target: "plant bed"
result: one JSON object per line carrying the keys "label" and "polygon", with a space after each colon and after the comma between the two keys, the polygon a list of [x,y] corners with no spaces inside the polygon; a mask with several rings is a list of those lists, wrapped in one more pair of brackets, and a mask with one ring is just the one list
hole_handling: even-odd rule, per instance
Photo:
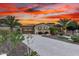
{"label": "plant bed", "polygon": [[[32,50],[33,49],[31,49],[26,45],[23,43],[21,43],[17,45],[15,45],[17,46],[13,49],[12,50],[10,46],[9,49],[7,49],[8,47],[5,42],[0,48],[0,55],[3,54],[7,54],[7,56],[38,56],[37,52]],[[31,51],[33,52],[29,55],[27,55],[28,49],[27,51],[28,47],[30,50]]]}
{"label": "plant bed", "polygon": [[74,40],[68,40],[68,38],[64,37],[62,36],[64,35],[52,35],[48,36],[44,36],[44,37],[48,37],[53,39],[58,40],[69,43],[75,44],[79,45],[79,43],[77,42],[72,41]]}
{"label": "plant bed", "polygon": [[79,43],[79,35],[74,35],[72,37],[71,35],[71,39],[73,40],[73,42]]}
{"label": "plant bed", "polygon": [[57,36],[57,40],[58,40],[66,42],[72,43],[72,40],[69,40],[70,38],[63,36]]}
{"label": "plant bed", "polygon": [[[10,56],[37,56],[37,52],[36,52],[32,51],[33,50],[29,48],[29,47],[22,43],[18,45],[17,44],[16,48],[11,50],[7,55]],[[31,51],[33,52],[31,53],[33,54],[27,55],[28,49],[27,51],[28,47],[30,50]]]}
{"label": "plant bed", "polygon": [[0,54],[7,54],[9,56],[25,56],[26,53],[27,55],[28,49],[27,51],[28,47],[24,44],[21,42],[24,40],[24,36],[22,35],[23,34],[17,31],[7,32],[9,31],[0,30]]}

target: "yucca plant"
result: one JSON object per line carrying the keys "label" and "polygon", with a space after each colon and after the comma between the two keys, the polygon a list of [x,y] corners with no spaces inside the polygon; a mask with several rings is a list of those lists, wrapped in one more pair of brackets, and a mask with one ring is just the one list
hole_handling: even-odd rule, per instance
{"label": "yucca plant", "polygon": [[21,43],[22,41],[23,39],[24,41],[24,36],[22,35],[23,34],[17,31],[13,32],[11,32],[9,38],[10,36],[10,40],[13,46],[13,48],[15,48],[17,44]]}

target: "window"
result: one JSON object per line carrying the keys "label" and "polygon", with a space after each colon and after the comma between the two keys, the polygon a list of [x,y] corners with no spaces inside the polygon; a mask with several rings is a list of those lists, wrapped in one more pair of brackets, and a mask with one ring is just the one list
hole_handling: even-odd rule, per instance
{"label": "window", "polygon": [[45,25],[44,29],[46,30],[47,28]]}
{"label": "window", "polygon": [[39,27],[37,28],[40,30],[43,28]]}

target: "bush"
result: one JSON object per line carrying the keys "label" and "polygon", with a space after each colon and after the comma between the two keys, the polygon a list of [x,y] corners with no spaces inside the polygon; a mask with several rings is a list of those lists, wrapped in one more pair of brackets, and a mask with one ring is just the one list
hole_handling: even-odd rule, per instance
{"label": "bush", "polygon": [[59,36],[60,34],[61,36],[65,34],[63,32],[59,32]]}
{"label": "bush", "polygon": [[59,39],[67,39],[68,41],[68,38],[62,36],[58,36]]}
{"label": "bush", "polygon": [[51,35],[52,34],[57,34],[58,33],[58,29],[56,28],[50,28]]}
{"label": "bush", "polygon": [[72,37],[71,35],[71,39],[75,42],[78,42],[79,44],[79,35],[74,35]]}
{"label": "bush", "polygon": [[32,51],[30,56],[38,56],[38,55],[36,51]]}
{"label": "bush", "polygon": [[31,51],[31,52],[27,54],[26,52],[25,55],[26,56],[38,56],[38,53],[35,51]]}
{"label": "bush", "polygon": [[0,30],[0,46],[2,44],[7,40],[9,31],[5,30]]}

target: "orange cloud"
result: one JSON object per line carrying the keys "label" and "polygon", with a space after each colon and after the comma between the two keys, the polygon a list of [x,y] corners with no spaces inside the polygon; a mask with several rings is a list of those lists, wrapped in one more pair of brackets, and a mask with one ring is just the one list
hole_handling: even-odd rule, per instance
{"label": "orange cloud", "polygon": [[44,14],[55,13],[64,12],[60,10],[44,10],[42,11],[37,11],[27,12],[25,13],[34,14]]}
{"label": "orange cloud", "polygon": [[74,13],[70,14],[65,14],[54,16],[50,16],[44,18],[79,18],[79,13]]}
{"label": "orange cloud", "polygon": [[22,19],[18,21],[23,25],[33,24],[46,23],[58,23],[56,22],[60,19],[55,19],[57,18],[53,19],[49,19],[51,20],[47,19],[36,20],[34,19]]}
{"label": "orange cloud", "polygon": [[6,11],[17,11],[18,9],[19,8],[15,8],[17,7],[12,4],[2,3],[1,5],[0,3],[0,8],[5,10]]}

